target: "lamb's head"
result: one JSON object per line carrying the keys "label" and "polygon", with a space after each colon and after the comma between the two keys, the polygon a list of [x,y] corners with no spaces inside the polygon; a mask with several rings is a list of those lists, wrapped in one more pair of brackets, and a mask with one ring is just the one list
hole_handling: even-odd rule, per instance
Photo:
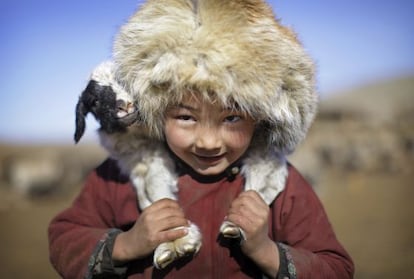
{"label": "lamb's head", "polygon": [[108,134],[125,131],[131,125],[139,119],[139,113],[130,95],[118,84],[114,81],[112,71],[112,62],[105,62],[96,67],[92,74],[89,83],[79,98],[76,108],[76,128],[74,138],[76,144],[84,133],[86,126],[85,119],[88,113],[92,113],[96,119],[100,124],[100,130]]}

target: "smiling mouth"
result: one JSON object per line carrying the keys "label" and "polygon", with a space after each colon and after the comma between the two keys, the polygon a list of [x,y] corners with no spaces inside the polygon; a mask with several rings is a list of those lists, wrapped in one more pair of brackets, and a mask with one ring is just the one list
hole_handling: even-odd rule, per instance
{"label": "smiling mouth", "polygon": [[224,158],[225,154],[223,154],[215,156],[204,156],[195,154],[195,157],[201,162],[211,164],[219,162],[220,160]]}

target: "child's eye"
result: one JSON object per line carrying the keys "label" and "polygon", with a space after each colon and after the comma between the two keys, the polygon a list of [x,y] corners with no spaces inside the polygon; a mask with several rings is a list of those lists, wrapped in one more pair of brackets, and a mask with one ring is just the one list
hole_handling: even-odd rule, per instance
{"label": "child's eye", "polygon": [[241,116],[237,115],[230,115],[226,117],[225,118],[225,122],[234,123],[239,121],[243,118]]}
{"label": "child's eye", "polygon": [[192,116],[188,115],[180,115],[176,116],[177,121],[178,120],[187,121],[195,120],[194,119]]}

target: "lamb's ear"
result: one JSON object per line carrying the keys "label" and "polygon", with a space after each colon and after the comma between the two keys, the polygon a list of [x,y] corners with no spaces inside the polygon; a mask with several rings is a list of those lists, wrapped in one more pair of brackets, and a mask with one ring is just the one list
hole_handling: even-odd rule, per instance
{"label": "lamb's ear", "polygon": [[80,96],[77,104],[75,114],[76,112],[76,125],[74,137],[75,143],[78,143],[80,139],[83,135],[86,127],[86,123],[85,118],[89,112],[94,112],[95,110],[94,106],[96,106],[97,102],[97,97],[100,92],[95,92],[101,87],[97,86],[95,80],[90,80],[87,86]]}
{"label": "lamb's ear", "polygon": [[80,139],[84,133],[86,124],[85,119],[87,112],[87,111],[83,102],[81,98],[79,98],[79,100],[76,106],[76,121],[75,123],[76,125],[74,137],[75,143],[78,143]]}

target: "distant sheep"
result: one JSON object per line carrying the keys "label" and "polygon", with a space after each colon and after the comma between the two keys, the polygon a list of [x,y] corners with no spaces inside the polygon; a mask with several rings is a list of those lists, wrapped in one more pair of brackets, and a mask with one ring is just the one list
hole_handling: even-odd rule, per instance
{"label": "distant sheep", "polygon": [[55,191],[61,181],[64,176],[64,166],[58,163],[58,160],[55,156],[13,156],[4,161],[5,167],[5,174],[8,181],[17,193],[24,196],[33,196],[45,194]]}

